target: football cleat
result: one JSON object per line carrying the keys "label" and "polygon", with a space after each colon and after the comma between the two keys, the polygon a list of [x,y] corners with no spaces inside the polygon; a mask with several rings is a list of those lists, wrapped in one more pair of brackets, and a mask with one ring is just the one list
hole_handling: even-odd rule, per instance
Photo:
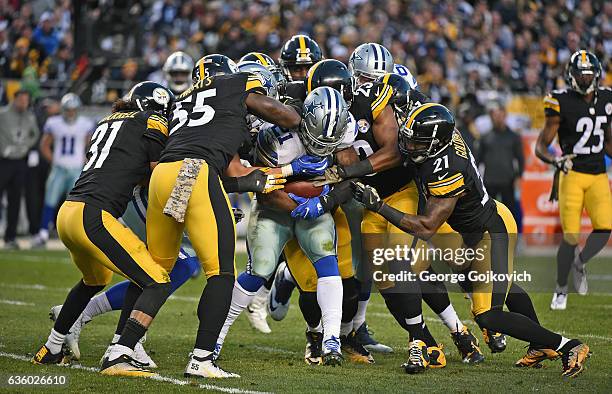
{"label": "football cleat", "polygon": [[562,360],[563,370],[562,377],[571,378],[575,377],[583,371],[585,362],[590,356],[589,348],[588,345],[581,343],[577,340],[572,340],[570,343],[575,341],[577,343],[567,351],[562,351]]}
{"label": "football cleat", "polygon": [[558,292],[554,292],[550,307],[551,310],[565,310],[567,306],[567,300],[568,296],[567,293]]}
{"label": "football cleat", "polygon": [[424,372],[430,363],[427,346],[423,341],[419,340],[415,340],[409,343],[409,357],[407,362],[402,365],[406,373],[410,374],[414,374]]}
{"label": "football cleat", "polygon": [[349,361],[357,363],[372,364],[375,362],[370,352],[366,349],[356,340],[356,336],[354,330],[346,336],[340,336],[341,348],[342,354],[346,355]]}
{"label": "football cleat", "polygon": [[341,366],[343,359],[341,352],[341,346],[340,341],[337,337],[333,336],[323,342],[323,353],[322,360],[324,365],[333,366]]}
{"label": "football cleat", "polygon": [[527,353],[522,358],[515,362],[515,367],[520,367],[541,368],[542,366],[540,363],[545,360],[553,360],[557,359],[561,354],[552,349],[547,349],[545,348],[541,349],[533,348],[529,347]]}
{"label": "football cleat", "polygon": [[[82,329],[92,318],[86,318],[82,312],[81,314],[77,319],[70,329],[64,340],[65,344],[70,351],[72,359],[79,360],[81,356],[80,352],[79,343],[80,336]],[[52,307],[50,311],[49,316],[52,321],[56,321],[61,311],[62,305],[57,305]]]}
{"label": "football cleat", "polygon": [[574,288],[578,294],[582,295],[586,295],[588,292],[588,284],[587,279],[586,264],[581,261],[579,248],[576,248],[576,254],[571,269],[573,278],[573,282]]}
{"label": "football cleat", "polygon": [[260,295],[258,292],[253,299],[246,309],[247,315],[248,320],[251,326],[258,331],[265,334],[271,333],[271,330],[267,322],[266,318],[268,314],[267,311],[267,304],[268,298],[267,294],[265,295]]}
{"label": "football cleat", "polygon": [[63,364],[67,364],[68,360],[65,355],[64,351],[60,351],[60,352],[56,354],[52,354],[50,350],[44,344],[34,356],[31,360],[32,364],[40,365]]}
{"label": "football cleat", "polygon": [[[272,287],[269,294],[269,301],[267,304],[268,311],[271,317],[276,321],[281,321],[286,317],[290,304],[290,300],[291,294],[295,285],[284,278],[284,271],[286,266],[286,262],[282,262],[278,265]],[[277,295],[283,297],[277,297]]]}
{"label": "football cleat", "polygon": [[146,368],[156,368],[158,367],[154,360],[149,356],[144,348],[143,344],[145,343],[146,339],[146,334],[138,341],[134,348],[134,352],[132,356],[134,360],[135,360]]}
{"label": "football cleat", "polygon": [[393,353],[393,348],[378,342],[372,337],[366,322],[365,322],[355,331],[357,342],[364,346],[364,348],[371,352],[378,353]]}
{"label": "football cleat", "polygon": [[212,354],[206,357],[200,358],[190,353],[190,358],[183,375],[188,378],[240,378],[240,375],[225,371],[217,365],[213,360]]}
{"label": "football cleat", "polygon": [[465,325],[462,330],[457,332],[451,333],[451,337],[461,356],[464,363],[475,364],[482,362],[485,358],[478,346],[478,341]]}
{"label": "football cleat", "polygon": [[427,353],[429,357],[429,363],[430,361],[429,368],[444,368],[446,365],[446,360],[445,355],[443,351],[443,344],[439,344],[438,346],[427,347]]}
{"label": "football cleat", "polygon": [[306,333],[305,333],[307,341],[304,358],[306,363],[310,365],[321,365],[323,361],[322,358],[322,346],[323,334],[306,330]]}
{"label": "football cleat", "polygon": [[499,353],[503,352],[506,348],[507,344],[507,340],[505,335],[501,333],[490,331],[486,329],[482,329],[482,333],[486,344],[487,344],[490,349],[492,353]]}
{"label": "football cleat", "polygon": [[141,364],[128,355],[122,354],[122,355],[110,361],[107,356],[103,359],[100,372],[102,375],[117,376],[142,377],[150,377],[156,375],[154,372],[147,369]]}

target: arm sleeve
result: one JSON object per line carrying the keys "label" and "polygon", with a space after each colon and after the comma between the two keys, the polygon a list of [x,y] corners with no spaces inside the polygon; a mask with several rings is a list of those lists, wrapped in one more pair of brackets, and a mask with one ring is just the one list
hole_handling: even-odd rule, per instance
{"label": "arm sleeve", "polygon": [[447,176],[443,179],[439,180],[433,180],[427,183],[427,188],[430,195],[435,197],[444,198],[455,197],[462,193],[463,191],[467,190],[464,177],[462,173],[458,172]]}

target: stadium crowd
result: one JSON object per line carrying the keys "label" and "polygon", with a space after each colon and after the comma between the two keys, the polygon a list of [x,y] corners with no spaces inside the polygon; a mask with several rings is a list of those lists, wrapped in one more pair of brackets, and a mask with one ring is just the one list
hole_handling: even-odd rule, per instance
{"label": "stadium crowd", "polygon": [[[436,101],[448,106],[456,112],[460,129],[471,131],[466,135],[469,145],[479,139],[482,129],[474,122],[481,115],[488,117],[510,94],[519,93],[539,95],[563,84],[562,70],[572,52],[581,47],[591,48],[604,65],[603,85],[610,85],[612,78],[609,62],[612,52],[612,3],[595,1],[468,1],[322,0],[198,1],[194,0],[88,1],[81,3],[76,17],[76,4],[68,0],[0,0],[0,101],[5,105],[19,89],[30,93],[39,126],[58,109],[57,101],[67,91],[77,92],[84,104],[107,105],[123,95],[139,80],[163,80],[161,67],[169,54],[181,49],[196,59],[208,53],[222,53],[237,60],[249,51],[262,51],[277,59],[282,42],[298,32],[308,34],[319,43],[325,56],[346,62],[355,47],[364,42],[378,42],[390,49],[396,62],[406,65],[417,78],[420,89]],[[24,181],[30,190],[40,190],[46,174],[44,158]],[[31,234],[39,227],[34,218],[40,216],[42,201],[28,202]],[[80,45],[74,30],[79,28]],[[493,121],[484,124],[493,129]],[[30,148],[37,151],[37,141]]]}

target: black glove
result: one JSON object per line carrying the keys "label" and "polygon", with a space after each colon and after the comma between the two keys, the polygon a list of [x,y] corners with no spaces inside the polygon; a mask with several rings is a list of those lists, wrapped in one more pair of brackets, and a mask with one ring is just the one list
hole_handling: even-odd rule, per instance
{"label": "black glove", "polygon": [[275,190],[282,189],[286,180],[281,174],[267,174],[267,168],[263,170],[260,169],[253,171],[247,175],[240,177],[231,177],[223,178],[224,187],[227,193],[236,192],[259,192],[268,193]]}
{"label": "black glove", "polygon": [[232,210],[234,218],[235,223],[238,224],[245,216],[244,212],[239,208],[232,208]]}
{"label": "black glove", "polygon": [[379,212],[384,203],[378,194],[375,188],[368,185],[365,185],[360,182],[351,182],[353,198],[365,206],[366,209],[376,212]]}

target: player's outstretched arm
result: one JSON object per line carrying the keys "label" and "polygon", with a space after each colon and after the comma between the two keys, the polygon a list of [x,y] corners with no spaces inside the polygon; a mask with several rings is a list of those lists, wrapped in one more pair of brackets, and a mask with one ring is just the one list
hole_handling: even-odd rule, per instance
{"label": "player's outstretched arm", "polygon": [[246,167],[240,161],[238,155],[235,155],[221,178],[223,182],[225,190],[229,193],[234,192],[253,192],[268,193],[283,188],[286,181],[283,177],[279,168],[257,167]]}
{"label": "player's outstretched arm", "polygon": [[441,225],[446,221],[453,211],[459,196],[444,198],[429,197],[427,202],[425,215],[413,215],[402,212],[386,204],[379,196],[376,189],[358,182],[352,182],[353,196],[357,201],[363,204],[365,208],[376,212],[382,216],[395,226],[408,233],[415,234],[420,238],[427,240],[433,236]]}
{"label": "player's outstretched arm", "polygon": [[301,120],[300,114],[291,106],[283,104],[277,100],[255,93],[251,93],[247,95],[246,102],[247,108],[250,113],[258,117],[283,128],[290,129],[298,127]]}

